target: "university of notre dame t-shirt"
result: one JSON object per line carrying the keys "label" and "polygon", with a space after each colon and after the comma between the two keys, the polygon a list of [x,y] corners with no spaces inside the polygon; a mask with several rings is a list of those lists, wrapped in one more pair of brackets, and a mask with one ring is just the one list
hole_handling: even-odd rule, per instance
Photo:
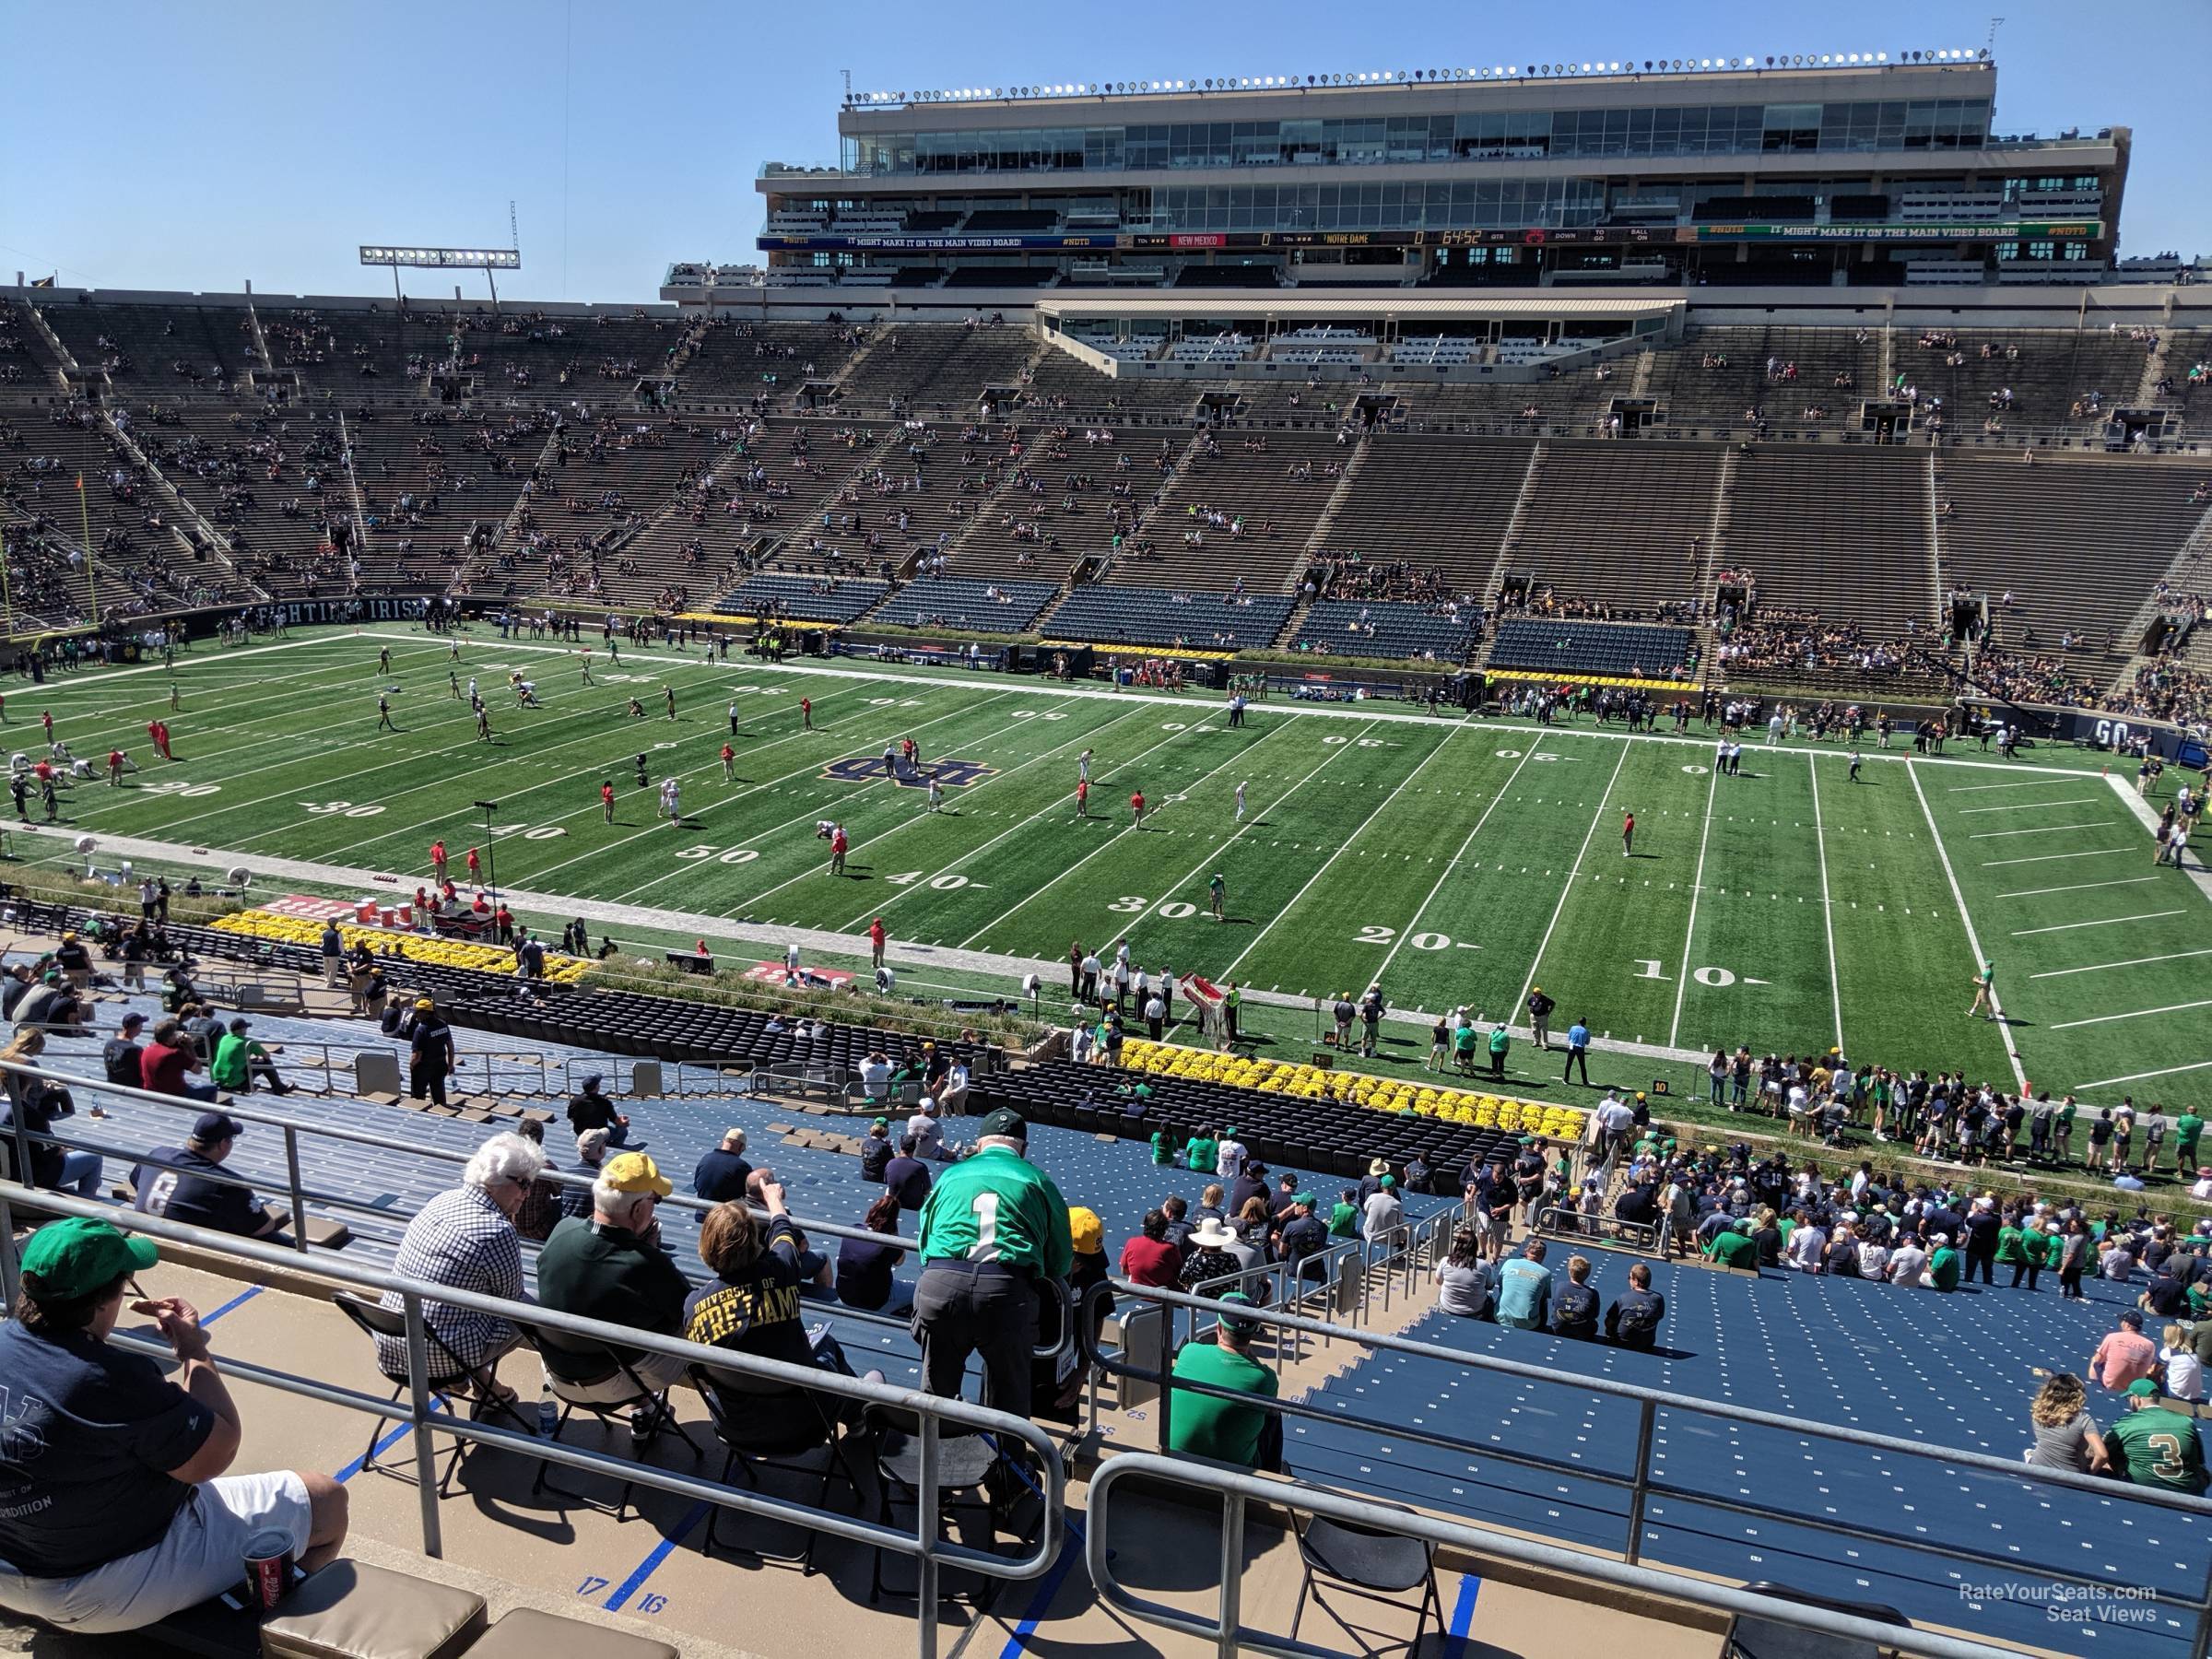
{"label": "university of notre dame t-shirt", "polygon": [[159,1540],[194,1488],[167,1474],[195,1456],[215,1426],[215,1415],[163,1375],[153,1360],[75,1333],[54,1339],[29,1334],[18,1321],[0,1325],[0,1559],[26,1577],[67,1578],[147,1548]]}

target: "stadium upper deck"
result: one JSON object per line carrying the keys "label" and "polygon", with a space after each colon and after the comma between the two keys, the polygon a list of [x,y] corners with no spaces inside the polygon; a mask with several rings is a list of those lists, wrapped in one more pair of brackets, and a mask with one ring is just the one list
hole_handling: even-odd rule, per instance
{"label": "stadium upper deck", "polygon": [[[841,155],[834,167],[765,166],[759,176],[770,288],[973,288],[1111,284],[1206,286],[1622,283],[1877,285],[2097,280],[2112,267],[2131,141],[2125,126],[2039,137],[1999,131],[1995,66],[1985,52],[1943,50],[1160,80],[853,94],[838,114]],[[696,290],[712,271],[681,266],[670,287]]]}

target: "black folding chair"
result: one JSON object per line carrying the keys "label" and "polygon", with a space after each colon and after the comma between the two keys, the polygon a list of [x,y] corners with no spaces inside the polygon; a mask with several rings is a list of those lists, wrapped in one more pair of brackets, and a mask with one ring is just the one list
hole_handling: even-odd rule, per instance
{"label": "black folding chair", "polygon": [[[552,1436],[556,1441],[578,1409],[595,1418],[609,1436],[625,1428],[642,1441],[672,1430],[698,1459],[705,1457],[705,1450],[688,1435],[667,1403],[667,1388],[654,1388],[612,1347],[599,1341],[536,1325],[517,1323],[522,1343],[538,1356],[554,1396],[561,1403]],[[548,1463],[541,1461],[532,1489],[533,1497],[547,1493],[611,1514],[618,1522],[626,1518],[635,1482],[624,1480],[616,1504],[609,1512],[584,1494],[557,1485],[550,1478]],[[619,1378],[626,1387],[618,1397],[603,1400],[578,1397],[578,1390],[603,1386]],[[637,1413],[642,1413],[644,1432],[639,1435]]]}
{"label": "black folding chair", "polygon": [[[470,1400],[483,1417],[503,1417],[526,1432],[533,1430],[512,1404],[482,1390],[474,1372],[425,1321],[430,1375],[427,1382],[437,1406],[448,1395]],[[407,1334],[405,1313],[345,1291],[332,1294],[332,1302],[377,1345],[379,1372],[394,1384],[390,1397],[396,1402],[407,1396],[411,1385],[406,1371],[385,1367],[378,1337],[388,1337],[405,1345]],[[384,1419],[376,1419],[359,1465],[365,1471],[372,1470],[404,1481],[412,1481],[413,1475],[379,1463],[376,1453],[384,1433]],[[471,1443],[456,1437],[445,1471],[437,1483],[440,1497],[445,1496]]]}
{"label": "black folding chair", "polygon": [[[935,1473],[940,1520],[949,1528],[957,1528],[957,1515],[962,1510],[982,1514],[995,1537],[1000,1508],[990,1493],[990,1481],[1002,1455],[993,1438],[979,1432],[939,1437]],[[888,1526],[892,1522],[896,1500],[912,1500],[918,1508],[922,1493],[920,1421],[916,1413],[893,1407],[870,1406],[864,1420],[875,1437],[875,1463],[878,1491],[877,1520]],[[885,1593],[882,1548],[876,1548],[873,1557],[869,1599],[874,1606]],[[987,1611],[995,1597],[999,1581],[984,1579],[982,1591],[973,1603],[979,1613]],[[959,1494],[979,1493],[982,1501],[959,1502]]]}
{"label": "black folding chair", "polygon": [[[1303,1577],[1290,1630],[1294,1639],[1309,1597],[1357,1641],[1360,1635],[1324,1598],[1324,1587],[1383,1605],[1402,1606],[1406,1592],[1420,1590],[1417,1627],[1402,1649],[1408,1658],[1418,1652],[1432,1614],[1441,1630],[1444,1626],[1432,1544],[1405,1535],[1292,1512]],[[1391,1650],[1367,1648],[1362,1642],[1363,1654]]]}
{"label": "black folding chair", "polygon": [[[757,1488],[760,1470],[775,1470],[818,1477],[816,1507],[826,1507],[833,1481],[841,1477],[853,1492],[855,1508],[862,1502],[860,1478],[846,1456],[843,1433],[817,1390],[780,1386],[747,1388],[744,1380],[693,1367],[691,1379],[707,1405],[713,1430],[726,1451],[721,1478],[726,1485],[734,1469]],[[798,1556],[784,1556],[756,1549],[748,1552],[763,1561],[799,1562],[805,1575],[812,1575],[819,1535],[809,1528],[806,1547]],[[718,1505],[711,1516],[702,1553],[711,1556],[716,1544],[721,1510]],[[826,1453],[818,1471],[802,1461],[818,1450]],[[772,1402],[782,1410],[747,1409]]]}

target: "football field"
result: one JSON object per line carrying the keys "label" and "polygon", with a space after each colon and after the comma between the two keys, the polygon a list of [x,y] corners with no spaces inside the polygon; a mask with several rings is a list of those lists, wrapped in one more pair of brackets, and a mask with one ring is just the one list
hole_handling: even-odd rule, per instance
{"label": "football field", "polygon": [[[594,655],[588,688],[572,650],[471,634],[455,665],[442,639],[394,629],[323,631],[229,652],[201,646],[169,673],[158,665],[14,687],[0,737],[35,754],[41,710],[94,767],[118,743],[141,768],[122,789],[78,782],[62,806],[68,829],[255,860],[288,856],[427,884],[429,844],[447,841],[456,879],[496,801],[491,848],[500,888],[665,909],[679,932],[735,920],[857,933],[881,914],[895,941],[1052,960],[1128,935],[1136,961],[1288,994],[1329,996],[1379,981],[1396,1009],[1517,1011],[1534,984],[1601,1034],[1683,1049],[1825,1050],[2113,1099],[2184,1100],[2212,1072],[2204,938],[2212,906],[2193,876],[2156,867],[2128,780],[2103,778],[2097,757],[2041,749],[2014,763],[1972,751],[1926,760],[1870,749],[1856,782],[1840,748],[1753,741],[1738,776],[1715,775],[1711,738],[1416,716],[1393,705],[1257,704],[1241,730],[1213,696],[1127,695],[1011,677],[812,662],[773,666],[658,651]],[[1978,954],[1995,961],[2006,1022],[1966,1018]],[[818,821],[842,822],[853,843],[846,874],[832,877]],[[489,743],[453,688],[475,677],[490,712]],[[177,763],[156,761],[144,727],[159,716],[172,727]],[[924,771],[884,767],[886,742],[915,742]],[[656,817],[657,784],[680,780],[682,823]],[[66,865],[66,845],[18,835],[16,851]],[[1079,756],[1089,750],[1090,816],[1075,813]],[[541,709],[517,708],[510,671],[533,679]],[[1225,879],[1226,920],[1209,914],[1208,880]],[[388,694],[397,732],[378,730],[378,693]],[[617,788],[616,822],[602,821],[601,782]],[[942,809],[930,811],[924,774],[945,784]]]}

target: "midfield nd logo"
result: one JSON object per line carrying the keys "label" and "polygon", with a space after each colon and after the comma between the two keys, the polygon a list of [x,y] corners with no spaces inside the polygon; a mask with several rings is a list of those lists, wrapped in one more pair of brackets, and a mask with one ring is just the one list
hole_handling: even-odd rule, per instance
{"label": "midfield nd logo", "polygon": [[[996,769],[984,763],[957,759],[943,759],[930,761],[918,768],[899,756],[891,759],[889,775],[899,787],[925,788],[933,775],[945,789],[963,789],[995,774]],[[881,755],[843,757],[830,763],[819,775],[824,779],[859,783],[881,781],[886,775],[886,760]]]}

